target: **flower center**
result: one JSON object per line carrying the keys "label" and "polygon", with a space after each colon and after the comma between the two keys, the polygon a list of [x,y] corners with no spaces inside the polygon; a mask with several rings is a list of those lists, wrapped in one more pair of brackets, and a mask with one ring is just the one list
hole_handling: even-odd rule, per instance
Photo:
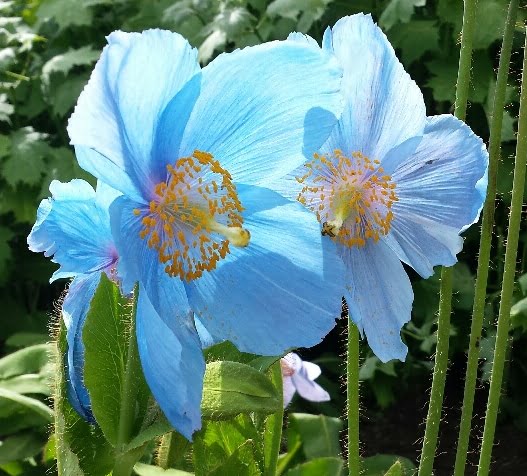
{"label": "flower center", "polygon": [[315,154],[314,159],[305,164],[306,171],[304,175],[295,179],[304,186],[296,199],[315,213],[322,226],[322,235],[326,235],[347,246],[365,246],[367,239],[379,240],[380,236],[388,234],[393,216],[391,209],[393,202],[398,200],[394,190],[396,186],[391,180],[390,176],[385,174],[378,160],[371,160],[358,152],[353,152],[351,158],[345,157],[340,150],[335,150],[332,158]]}
{"label": "flower center", "polygon": [[175,164],[167,166],[167,179],[154,187],[154,197],[150,202],[148,207],[134,210],[134,215],[142,217],[143,228],[139,233],[141,238],[146,240],[149,247],[157,250],[160,262],[166,264],[165,271],[171,276],[178,276],[187,282],[200,277],[204,271],[210,271],[216,268],[217,262],[228,254],[230,244],[241,247],[247,246],[250,240],[250,232],[242,227],[243,221],[241,214],[243,210],[230,175],[210,154],[195,150],[192,156],[178,159]]}

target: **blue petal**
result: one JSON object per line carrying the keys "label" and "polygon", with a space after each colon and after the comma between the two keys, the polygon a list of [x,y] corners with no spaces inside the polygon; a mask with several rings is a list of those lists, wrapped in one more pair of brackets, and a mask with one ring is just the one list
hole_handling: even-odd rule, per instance
{"label": "blue petal", "polygon": [[187,319],[190,310],[184,286],[178,277],[171,277],[164,271],[165,265],[161,264],[158,257],[158,252],[148,247],[146,240],[140,238],[139,234],[142,228],[141,218],[134,215],[133,210],[141,205],[121,196],[115,200],[110,208],[112,231],[119,256],[118,267],[118,274],[122,280],[122,286],[125,293],[131,292],[136,282],[140,282],[145,289],[151,303],[160,315],[176,319]]}
{"label": "blue petal", "polygon": [[342,100],[340,92],[341,72],[334,57],[304,42],[287,41],[268,43],[221,55],[202,70],[201,93],[197,99],[181,140],[178,156],[188,156],[196,149],[211,153],[231,174],[235,181],[252,184],[262,184],[284,175],[297,167],[305,161],[305,154],[311,156],[326,140],[342,109]]}
{"label": "blue petal", "polygon": [[77,277],[71,283],[63,303],[62,313],[67,332],[67,356],[66,360],[68,397],[72,406],[83,418],[91,423],[95,422],[91,409],[89,394],[84,384],[84,345],[82,339],[82,331],[89,308],[100,279],[100,273],[91,273],[93,274]]}
{"label": "blue petal", "polygon": [[415,136],[421,135],[425,125],[426,113],[422,95],[417,85],[410,78],[398,60],[392,47],[383,33],[374,23],[369,15],[358,14],[340,19],[333,28],[332,32],[325,34],[323,43],[326,50],[334,52],[344,70],[343,89],[346,101],[346,107],[328,142],[322,147],[322,152],[332,154],[335,149],[341,149],[346,156],[355,151],[360,151],[371,159],[382,160],[392,148]]}
{"label": "blue petal", "polygon": [[112,264],[117,259],[110,230],[108,210],[97,205],[95,190],[86,181],[76,179],[64,184],[54,180],[49,187],[53,197],[42,201],[37,212],[37,219],[27,240],[30,250],[37,252],[44,252],[45,256],[53,256],[52,261],[60,264],[60,268],[52,275],[52,280],[100,270]]}
{"label": "blue petal", "polygon": [[365,332],[369,345],[377,357],[384,362],[393,359],[405,360],[407,348],[400,339],[400,330],[404,324],[410,320],[413,295],[411,284],[407,275],[398,257],[382,240],[376,243],[369,239],[364,247],[339,247],[341,255],[347,266],[348,273],[346,282],[347,290],[344,296],[348,305],[350,316],[360,329]]}
{"label": "blue petal", "polygon": [[394,216],[391,231],[387,239],[388,244],[396,251],[400,259],[410,265],[424,278],[433,274],[433,265],[453,265],[456,261],[456,254],[461,250],[463,241],[458,235],[469,226],[477,221],[484,202],[487,183],[488,154],[482,140],[474,134],[467,125],[450,115],[432,117],[428,119],[424,137],[414,154],[407,158],[395,171],[392,175],[399,201],[394,203],[392,208]]}
{"label": "blue petal", "polygon": [[319,47],[318,42],[317,44],[316,40],[309,36],[309,35],[298,32],[293,32],[288,35],[287,40],[290,41],[294,41],[302,43],[306,43],[309,45],[318,49]]}
{"label": "blue petal", "polygon": [[200,406],[201,402],[205,364],[201,348],[201,344],[190,313],[183,319],[174,319],[166,314],[162,317],[156,312],[143,287],[140,287],[137,311],[137,337],[139,354],[146,380],[157,402],[170,422],[177,431],[191,441],[193,432],[201,428]]}
{"label": "blue petal", "polygon": [[[199,69],[196,50],[191,48],[187,41],[179,34],[161,30],[151,30],[140,33],[126,33],[119,31],[112,33],[87,85],[79,98],[78,103],[68,125],[68,131],[73,145],[85,147],[77,151],[80,166],[113,187],[136,198],[141,194],[146,194],[157,181],[155,175],[158,165],[152,162],[151,152],[158,120],[165,107],[174,96]],[[97,153],[85,153],[85,149],[93,149]]]}
{"label": "blue petal", "polygon": [[332,241],[321,236],[320,227],[314,215],[299,204],[289,202],[277,194],[266,189],[252,186],[243,186],[238,188],[241,201],[246,209],[244,225],[251,233],[251,240],[246,248],[232,247],[229,255],[218,263],[218,267],[187,286],[191,305],[203,324],[216,340],[230,340],[242,351],[266,355],[278,355],[293,347],[309,347],[319,343],[335,324],[335,319],[340,316],[343,288],[344,268]]}

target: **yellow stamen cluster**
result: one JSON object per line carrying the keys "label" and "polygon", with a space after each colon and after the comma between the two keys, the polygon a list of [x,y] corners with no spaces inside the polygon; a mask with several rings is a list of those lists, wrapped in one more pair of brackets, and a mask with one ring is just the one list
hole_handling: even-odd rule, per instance
{"label": "yellow stamen cluster", "polygon": [[[134,210],[134,214],[141,219],[143,227],[139,234],[141,238],[147,240],[148,246],[158,252],[159,261],[164,264],[166,273],[172,276],[178,276],[187,282],[200,277],[204,271],[210,271],[216,268],[217,262],[229,253],[229,244],[236,246],[245,246],[249,243],[250,235],[248,231],[242,228],[243,221],[241,214],[243,208],[239,200],[231,176],[210,154],[195,150],[192,156],[178,159],[175,164],[167,166],[167,179],[154,187],[154,197],[150,202],[148,207]],[[222,235],[225,239],[219,239],[214,234]]]}
{"label": "yellow stamen cluster", "polygon": [[389,232],[393,215],[391,208],[393,203],[398,200],[395,191],[396,186],[385,173],[378,160],[371,160],[360,152],[354,152],[350,158],[343,155],[340,150],[335,150],[333,159],[315,153],[314,159],[305,164],[306,171],[303,176],[297,177],[297,181],[304,185],[296,199],[315,213],[322,226],[322,234],[330,237],[347,246],[364,246],[369,238],[377,242],[381,235],[385,235]]}

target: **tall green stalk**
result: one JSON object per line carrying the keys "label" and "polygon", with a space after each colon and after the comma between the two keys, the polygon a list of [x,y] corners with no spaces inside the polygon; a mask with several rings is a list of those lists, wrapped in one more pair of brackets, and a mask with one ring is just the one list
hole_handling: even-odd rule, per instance
{"label": "tall green stalk", "polygon": [[[284,413],[282,405],[282,410],[267,417],[265,421],[264,430],[264,476],[275,476],[277,472],[277,466],[281,443],[282,431]],[[279,394],[283,394],[283,384],[280,359],[269,368],[270,379],[276,388]]]}
{"label": "tall green stalk", "polygon": [[517,142],[513,186],[504,269],[501,298],[491,379],[485,424],[477,476],[487,476],[489,472],[491,456],[500,397],[504,365],[507,351],[511,304],[516,270],[516,259],[520,228],[527,160],[527,36],[524,56]]}
{"label": "tall green stalk", "polygon": [[[453,272],[452,268],[442,268],[441,275],[440,300],[437,336],[438,337],[436,351],[431,394],[418,474],[420,476],[431,476],[433,469],[444,391],[448,361]],[[460,56],[456,91],[455,116],[464,121],[466,114],[470,80],[470,72],[472,56],[472,44],[476,23],[476,8],[477,0],[464,0],[464,7],[463,24]]]}
{"label": "tall green stalk", "polygon": [[482,215],[482,223],[473,311],[462,410],[455,464],[454,476],[463,476],[465,468],[469,444],[475,389],[476,385],[479,355],[479,344],[481,336],[484,314],[494,218],[497,176],[501,145],[501,134],[508,76],[514,32],[519,0],[511,0],[505,25],[494,99],[493,106],[493,112],[490,127],[489,162],[487,196]]}
{"label": "tall green stalk", "polygon": [[348,462],[349,476],[356,476],[360,475],[359,431],[359,343],[360,338],[358,329],[348,315],[348,324],[347,361],[347,408],[348,430]]}

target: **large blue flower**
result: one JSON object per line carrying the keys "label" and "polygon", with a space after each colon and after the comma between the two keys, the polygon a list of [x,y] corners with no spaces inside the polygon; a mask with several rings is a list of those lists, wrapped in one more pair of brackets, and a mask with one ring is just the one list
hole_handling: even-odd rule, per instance
{"label": "large blue flower", "polygon": [[46,256],[53,256],[52,261],[60,264],[59,269],[53,274],[51,281],[61,278],[74,277],[62,305],[62,313],[67,331],[67,354],[66,358],[68,395],[71,403],[78,413],[89,421],[93,421],[88,393],[83,382],[84,348],[82,340],[82,329],[90,303],[99,281],[101,272],[114,278],[117,259],[117,252],[110,232],[108,206],[120,194],[99,181],[96,191],[84,180],[74,180],[68,183],[53,181],[50,186],[51,198],[42,200],[37,211],[37,219],[27,240],[30,250],[37,252],[44,252]]}
{"label": "large blue flower", "polygon": [[[474,134],[467,125],[450,115],[427,117],[421,91],[404,70],[386,37],[369,16],[360,14],[341,19],[324,34],[323,49],[334,53],[344,70],[343,87],[346,99],[345,109],[334,131],[312,160],[277,186],[315,212],[327,241],[333,240],[348,270],[343,293],[354,321],[365,334],[373,351],[383,362],[395,358],[404,360],[407,350],[400,337],[400,329],[410,318],[413,295],[411,284],[401,262],[408,264],[425,278],[431,276],[435,265],[453,265],[464,240],[458,235],[478,219],[486,192],[488,155],[482,140]],[[315,40],[299,34],[292,34],[289,40],[317,47]]]}
{"label": "large blue flower", "polygon": [[117,270],[126,293],[138,282],[137,339],[144,375],[159,405],[177,430],[187,437],[200,427],[199,406],[205,365],[194,321],[187,318],[193,310],[200,319],[201,332],[207,332],[211,341],[231,340],[241,350],[261,354],[277,355],[293,347],[314,345],[332,328],[340,310],[341,289],[339,284],[345,271],[335,252],[335,244],[321,237],[317,221],[309,211],[263,186],[297,168],[326,141],[342,108],[340,86],[342,71],[332,54],[301,43],[275,42],[222,55],[200,71],[195,52],[180,35],[155,29],[141,34],[112,33],[71,118],[67,129],[81,166],[122,193],[110,207],[111,227],[119,257]]}

